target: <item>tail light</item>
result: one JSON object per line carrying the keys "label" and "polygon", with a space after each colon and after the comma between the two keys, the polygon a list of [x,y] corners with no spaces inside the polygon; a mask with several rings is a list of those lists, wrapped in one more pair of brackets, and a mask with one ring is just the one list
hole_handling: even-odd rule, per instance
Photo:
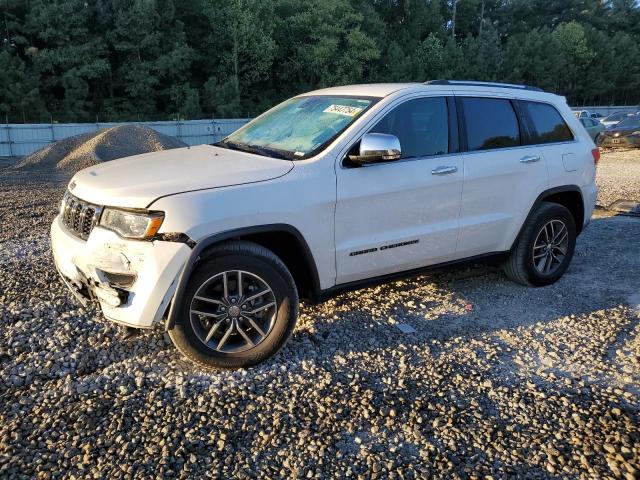
{"label": "tail light", "polygon": [[594,162],[595,165],[597,165],[600,159],[600,152],[599,148],[595,148],[591,150],[591,152]]}

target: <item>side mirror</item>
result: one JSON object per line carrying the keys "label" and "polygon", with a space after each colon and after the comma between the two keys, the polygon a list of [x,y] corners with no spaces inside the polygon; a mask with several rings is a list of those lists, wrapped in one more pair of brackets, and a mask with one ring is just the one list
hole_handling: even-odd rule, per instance
{"label": "side mirror", "polygon": [[349,160],[357,164],[364,165],[373,163],[393,161],[401,158],[401,147],[399,139],[395,135],[376,133],[368,133],[363,136],[360,142],[359,155],[349,155]]}

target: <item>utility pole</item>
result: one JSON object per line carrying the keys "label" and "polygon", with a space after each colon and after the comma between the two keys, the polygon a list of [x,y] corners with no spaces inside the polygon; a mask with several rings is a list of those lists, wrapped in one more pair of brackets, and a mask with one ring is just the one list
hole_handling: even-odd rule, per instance
{"label": "utility pole", "polygon": [[457,0],[453,0],[452,22],[452,37],[455,41],[455,32],[456,14],[456,10]]}
{"label": "utility pole", "polygon": [[483,31],[484,17],[484,12],[485,2],[486,1],[482,0],[481,3],[480,25],[479,28],[479,38],[481,41]]}

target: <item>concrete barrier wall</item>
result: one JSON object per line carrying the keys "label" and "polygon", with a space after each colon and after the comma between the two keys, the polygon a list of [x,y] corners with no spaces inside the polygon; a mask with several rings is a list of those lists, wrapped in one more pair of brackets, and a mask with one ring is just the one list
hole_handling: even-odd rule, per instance
{"label": "concrete barrier wall", "polygon": [[597,113],[602,115],[607,116],[613,113],[622,111],[623,112],[634,113],[640,111],[640,106],[586,106],[582,107],[572,107],[573,111],[587,110],[593,113]]}

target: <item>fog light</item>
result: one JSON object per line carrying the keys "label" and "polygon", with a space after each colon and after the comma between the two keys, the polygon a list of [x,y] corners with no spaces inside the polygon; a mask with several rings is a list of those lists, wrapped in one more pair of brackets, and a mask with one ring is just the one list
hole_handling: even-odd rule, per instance
{"label": "fog light", "polygon": [[100,287],[96,287],[93,292],[100,302],[105,303],[112,307],[118,307],[123,303],[120,294],[116,291],[107,290]]}
{"label": "fog light", "polygon": [[112,286],[123,288],[131,287],[136,279],[136,275],[132,274],[117,272],[110,272],[102,270],[101,272],[108,283]]}

